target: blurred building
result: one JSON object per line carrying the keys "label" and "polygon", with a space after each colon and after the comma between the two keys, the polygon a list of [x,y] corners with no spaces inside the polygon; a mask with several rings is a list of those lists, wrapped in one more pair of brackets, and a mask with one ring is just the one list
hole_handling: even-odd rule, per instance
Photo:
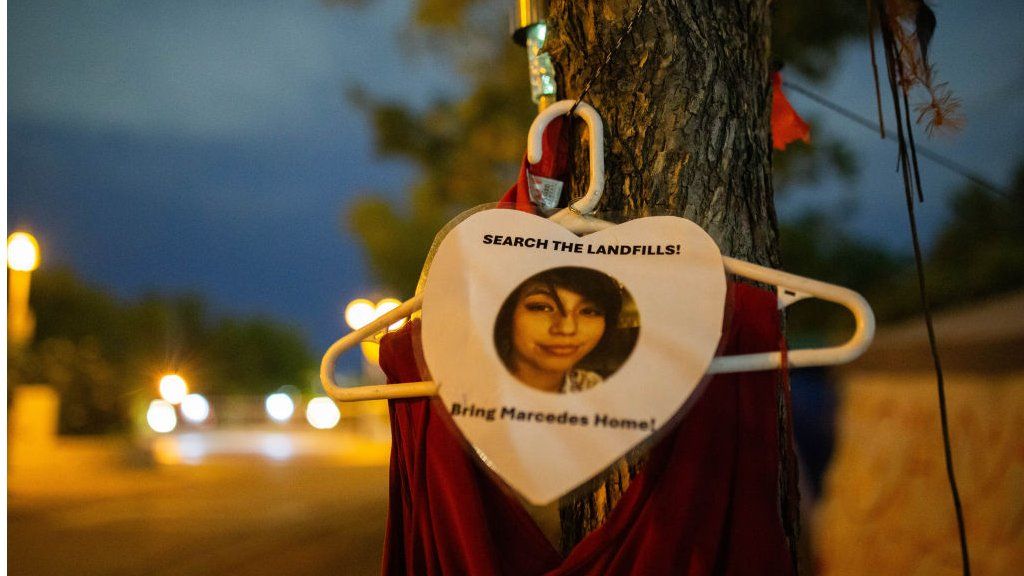
{"label": "blurred building", "polygon": [[[945,468],[935,378],[923,320],[917,319],[880,330],[869,352],[839,373],[841,400],[838,412],[835,453],[825,481],[822,503],[811,520],[818,574],[857,574],[952,575],[961,573],[957,526]],[[1024,291],[936,315],[935,322],[945,376],[956,475],[965,514],[973,570],[988,575],[1019,574],[1024,562]]]}

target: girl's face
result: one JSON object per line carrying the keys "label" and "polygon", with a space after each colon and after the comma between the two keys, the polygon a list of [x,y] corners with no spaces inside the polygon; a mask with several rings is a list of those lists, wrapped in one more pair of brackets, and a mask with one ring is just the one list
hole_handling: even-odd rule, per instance
{"label": "girl's face", "polygon": [[[512,319],[512,333],[513,355],[517,376],[546,374],[560,378],[596,347],[605,331],[605,310],[584,296],[568,289],[550,286],[542,283],[531,283],[525,287],[517,302]],[[562,306],[555,300],[556,295]]]}

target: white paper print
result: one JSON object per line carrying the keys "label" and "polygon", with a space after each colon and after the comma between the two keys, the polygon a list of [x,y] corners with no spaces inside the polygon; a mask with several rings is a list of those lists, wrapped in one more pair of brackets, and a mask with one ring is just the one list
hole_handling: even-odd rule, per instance
{"label": "white paper print", "polygon": [[697,225],[683,218],[663,216],[634,220],[581,238],[548,220],[519,211],[496,209],[476,213],[452,229],[439,246],[426,279],[422,317],[423,348],[426,362],[453,420],[484,461],[531,504],[547,504],[585,482],[670,420],[693,393],[710,364],[721,335],[726,285],[721,254],[712,239]]}

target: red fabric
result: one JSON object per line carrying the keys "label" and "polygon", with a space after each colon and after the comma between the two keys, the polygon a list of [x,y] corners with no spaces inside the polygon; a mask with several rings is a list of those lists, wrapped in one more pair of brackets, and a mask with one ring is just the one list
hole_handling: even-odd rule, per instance
{"label": "red fabric", "polygon": [[[679,423],[652,450],[644,469],[637,475],[604,525],[590,534],[564,559],[550,544],[519,503],[494,481],[462,442],[442,404],[423,398],[391,401],[392,448],[390,505],[383,568],[384,574],[433,575],[447,574],[574,575],[682,574],[693,575],[790,574],[794,572],[780,515],[780,474],[777,396],[781,382],[776,371],[715,376]],[[775,294],[737,283],[730,288],[731,324],[725,337],[724,355],[776,350],[780,336]],[[421,380],[414,358],[413,335],[419,324],[412,323],[381,340],[380,362],[390,382]]]}
{"label": "red fabric", "polygon": [[545,129],[542,140],[542,160],[536,164],[532,164],[524,157],[517,181],[498,202],[511,204],[519,210],[536,213],[536,209],[530,198],[528,186],[527,173],[566,182],[568,178],[568,136],[565,129],[566,124],[563,117],[558,117],[551,121]]}
{"label": "red fabric", "polygon": [[788,144],[796,140],[800,140],[806,143],[810,143],[810,127],[795,111],[781,89],[782,80],[780,72],[772,72],[772,84],[773,94],[771,118],[771,124],[773,147],[778,150],[784,150]]}

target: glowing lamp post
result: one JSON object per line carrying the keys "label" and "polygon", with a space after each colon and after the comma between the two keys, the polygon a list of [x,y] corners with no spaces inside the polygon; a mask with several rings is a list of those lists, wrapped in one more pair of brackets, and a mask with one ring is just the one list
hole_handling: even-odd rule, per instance
{"label": "glowing lamp post", "polygon": [[160,379],[159,386],[160,395],[166,402],[172,405],[176,405],[181,404],[188,394],[188,387],[186,382],[179,374],[167,374]]}
{"label": "glowing lamp post", "polygon": [[375,305],[370,300],[359,298],[348,303],[345,309],[344,316],[347,325],[354,330],[358,329],[370,323],[375,317]]}
{"label": "glowing lamp post", "polygon": [[15,346],[22,346],[30,340],[34,331],[35,320],[29,308],[29,299],[31,279],[31,272],[37,268],[39,263],[39,247],[35,238],[30,234],[23,232],[15,232],[8,237],[7,246],[7,264],[9,271],[9,313],[8,327],[10,343]]}
{"label": "glowing lamp post", "polygon": [[183,417],[188,421],[194,424],[202,424],[207,420],[211,412],[209,402],[204,396],[194,393],[190,393],[185,396],[182,401],[180,406]]}
{"label": "glowing lamp post", "polygon": [[152,400],[147,411],[147,422],[152,430],[158,433],[168,433],[174,430],[177,426],[177,416],[174,406],[165,400]]}
{"label": "glowing lamp post", "polygon": [[[356,330],[365,326],[377,318],[399,306],[402,302],[394,298],[384,298],[375,304],[369,300],[361,298],[352,301],[346,306],[344,316],[346,322],[351,329]],[[379,343],[371,341],[361,342],[361,348],[366,362],[374,366],[378,364],[379,354]],[[388,330],[398,330],[405,322],[404,318],[388,326]]]}
{"label": "glowing lamp post", "polygon": [[295,407],[294,402],[289,395],[281,392],[277,392],[268,396],[265,400],[265,409],[270,418],[275,421],[281,423],[286,422],[292,417]]}
{"label": "glowing lamp post", "polygon": [[307,404],[306,411],[306,418],[308,423],[316,429],[325,430],[333,428],[339,423],[341,416],[339,409],[333,400],[327,397],[315,397]]}

